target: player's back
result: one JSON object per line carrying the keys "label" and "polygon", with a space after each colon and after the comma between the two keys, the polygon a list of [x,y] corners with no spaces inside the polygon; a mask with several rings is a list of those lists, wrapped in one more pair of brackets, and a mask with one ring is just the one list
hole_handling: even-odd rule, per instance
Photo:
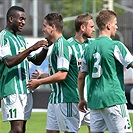
{"label": "player's back", "polygon": [[[89,106],[90,108],[94,109],[103,108],[108,106],[112,106],[115,104],[119,104],[126,103],[126,100],[124,94],[123,85],[122,87],[123,81],[123,67],[119,62],[114,56],[115,53],[114,52],[117,45],[116,46],[116,42],[111,39],[107,37],[103,36],[98,38],[94,41],[93,40],[92,44],[87,47],[84,54],[84,57],[87,63],[88,67],[90,76],[91,74],[91,79],[89,91],[88,102],[90,103]],[[96,100],[97,98],[101,100]]]}

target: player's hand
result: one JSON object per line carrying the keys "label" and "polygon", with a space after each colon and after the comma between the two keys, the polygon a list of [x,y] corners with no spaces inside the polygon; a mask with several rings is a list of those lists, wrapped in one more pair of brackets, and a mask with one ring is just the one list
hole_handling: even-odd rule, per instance
{"label": "player's hand", "polygon": [[47,39],[48,43],[48,46],[50,46],[54,43],[52,42],[51,41]]}
{"label": "player's hand", "polygon": [[44,40],[42,40],[37,42],[32,46],[29,48],[31,49],[29,50],[34,51],[40,48],[40,47],[44,47],[47,46],[45,47],[49,46],[48,42]]}
{"label": "player's hand", "polygon": [[30,90],[35,90],[40,84],[38,79],[32,79],[28,81],[28,84],[26,84],[27,89]]}
{"label": "player's hand", "polygon": [[38,79],[42,77],[40,76],[44,73],[39,70],[36,70],[36,71],[32,73],[32,79]]}
{"label": "player's hand", "polygon": [[86,113],[87,109],[87,102],[84,100],[80,100],[78,107],[80,111]]}

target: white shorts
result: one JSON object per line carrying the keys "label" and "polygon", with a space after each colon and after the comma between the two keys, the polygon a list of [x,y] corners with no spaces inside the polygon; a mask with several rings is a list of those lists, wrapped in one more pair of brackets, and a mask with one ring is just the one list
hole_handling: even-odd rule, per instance
{"label": "white shorts", "polygon": [[104,132],[105,130],[109,130],[111,132],[123,133],[126,132],[132,132],[132,129],[130,120],[126,104],[121,104],[123,105],[118,105],[107,108],[95,110],[90,110],[90,130],[93,132]]}
{"label": "white shorts", "polygon": [[28,93],[30,94],[16,94],[10,95],[2,99],[1,102],[2,118],[3,121],[21,120],[27,120],[29,119],[31,115],[32,109],[33,104],[32,93]]}
{"label": "white shorts", "polygon": [[78,133],[79,122],[79,118],[78,103],[66,103],[50,104],[49,102],[48,106],[47,115],[47,120],[46,129],[49,130],[53,130],[64,131]]}
{"label": "white shorts", "polygon": [[84,113],[80,111],[79,112],[80,119],[79,126],[80,129],[80,126],[90,126],[90,109],[89,109],[85,112],[87,113]]}

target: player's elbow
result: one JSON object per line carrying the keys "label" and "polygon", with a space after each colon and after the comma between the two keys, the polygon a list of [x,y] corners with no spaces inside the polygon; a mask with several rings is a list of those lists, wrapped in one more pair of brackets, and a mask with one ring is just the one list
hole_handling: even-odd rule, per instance
{"label": "player's elbow", "polygon": [[85,80],[86,73],[79,72],[78,79],[78,81]]}
{"label": "player's elbow", "polygon": [[60,77],[60,81],[62,81],[66,79],[68,72],[66,71],[59,71],[60,75],[59,73]]}
{"label": "player's elbow", "polygon": [[4,59],[4,63],[8,68],[12,68],[14,66],[13,62],[8,62],[5,60]]}
{"label": "player's elbow", "polygon": [[65,75],[63,76],[62,76],[61,80],[65,80],[67,76]]}

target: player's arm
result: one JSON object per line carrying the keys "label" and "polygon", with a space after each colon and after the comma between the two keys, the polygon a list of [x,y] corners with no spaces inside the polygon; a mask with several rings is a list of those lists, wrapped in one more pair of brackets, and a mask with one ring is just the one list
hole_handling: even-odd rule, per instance
{"label": "player's arm", "polygon": [[79,72],[78,79],[78,88],[80,101],[79,104],[79,110],[83,112],[86,112],[87,108],[87,104],[84,98],[84,92],[85,82],[85,78],[87,73],[85,72]]}
{"label": "player's arm", "polygon": [[49,40],[46,46],[45,44],[41,52],[37,54],[36,55],[34,59],[33,57],[30,61],[34,64],[37,65],[41,65],[45,58],[46,58],[48,50],[48,47],[52,45],[52,42],[50,41]]}
{"label": "player's arm", "polygon": [[29,80],[27,85],[26,85],[29,90],[33,90],[37,88],[39,85],[46,84],[52,84],[53,83],[62,81],[66,79],[68,72],[66,71],[58,71],[58,72],[48,77],[39,79],[33,79]]}
{"label": "player's arm", "polygon": [[[32,46],[22,52],[21,52],[18,54],[14,56],[8,56],[4,58],[4,62],[6,66],[10,68],[16,65],[17,65],[23,61],[31,52],[36,50],[39,49],[39,48],[45,46],[43,45],[48,45],[47,41],[41,40],[43,41],[39,41]],[[43,50],[44,52],[46,51],[44,50]]]}
{"label": "player's arm", "polygon": [[84,54],[81,62],[80,70],[78,76],[78,89],[80,97],[80,100],[84,100],[84,90],[85,82],[85,78],[87,74],[88,70],[88,65],[87,67],[86,61],[84,57]]}
{"label": "player's arm", "polygon": [[114,56],[116,59],[117,60],[125,67],[127,68],[127,69],[131,67],[132,69],[133,67],[133,56],[130,52],[125,46],[124,44],[118,41],[117,42],[114,49]]}
{"label": "player's arm", "polygon": [[84,57],[84,54],[83,56],[80,69],[78,77],[78,88],[80,101],[79,104],[79,110],[83,112],[86,112],[87,108],[87,102],[85,101],[84,94],[85,80],[85,78],[88,72],[88,67],[86,63],[86,61]]}
{"label": "player's arm", "polygon": [[84,72],[79,72],[78,79],[78,90],[79,92],[80,100],[84,100],[84,91],[85,81],[86,73]]}

